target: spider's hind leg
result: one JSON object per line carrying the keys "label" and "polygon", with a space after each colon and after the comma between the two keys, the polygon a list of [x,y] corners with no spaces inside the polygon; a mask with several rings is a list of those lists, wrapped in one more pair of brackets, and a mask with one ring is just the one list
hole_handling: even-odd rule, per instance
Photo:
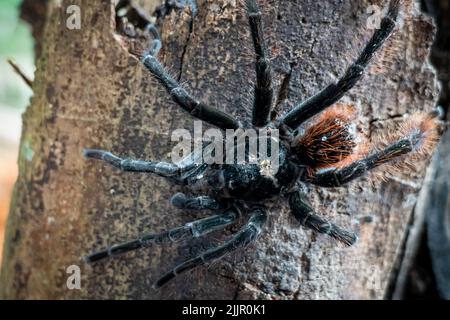
{"label": "spider's hind leg", "polygon": [[194,258],[184,261],[165,274],[155,283],[154,287],[159,288],[178,275],[182,273],[223,257],[239,248],[245,247],[257,238],[261,233],[267,218],[265,210],[261,207],[253,207],[250,212],[251,216],[245,226],[230,239],[220,246],[208,250]]}
{"label": "spider's hind leg", "polygon": [[290,195],[289,202],[292,212],[294,216],[303,226],[313,230],[320,233],[326,234],[339,241],[349,246],[355,243],[358,237],[352,232],[345,230],[338,226],[326,220],[314,213],[314,211],[308,202],[307,202],[299,191],[298,191]]}
{"label": "spider's hind leg", "polygon": [[85,259],[87,263],[95,262],[102,259],[149,246],[153,244],[159,244],[177,242],[188,239],[200,237],[216,230],[222,229],[231,224],[239,217],[240,213],[236,208],[231,208],[222,213],[187,223],[183,226],[179,227],[159,233],[153,233],[144,235],[136,239],[119,244],[114,245],[102,250],[89,255]]}

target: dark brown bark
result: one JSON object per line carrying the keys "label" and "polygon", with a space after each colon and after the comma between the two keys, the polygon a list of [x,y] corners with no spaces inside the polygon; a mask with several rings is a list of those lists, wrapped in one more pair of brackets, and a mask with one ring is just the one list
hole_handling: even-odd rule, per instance
{"label": "dark brown bark", "polygon": [[46,17],[47,8],[48,0],[23,0],[21,7],[21,19],[29,23],[31,27],[33,37],[35,41],[35,56],[37,60],[40,56],[42,48],[42,39]]}
{"label": "dark brown bark", "polygon": [[[154,247],[105,261],[92,267],[83,264],[82,257],[96,248],[137,236],[144,232],[161,230],[178,225],[198,217],[199,213],[178,211],[170,207],[168,199],[178,188],[159,178],[142,174],[126,174],[82,158],[82,148],[99,147],[136,158],[165,159],[170,149],[170,131],[176,128],[192,128],[192,119],[178,109],[147,71],[120,46],[114,36],[114,5],[107,1],[77,1],[53,2],[48,6],[41,53],[33,87],[35,95],[24,116],[24,126],[19,159],[20,175],[16,185],[8,225],[1,277],[0,294],[6,298],[289,298],[300,299],[323,298],[383,298],[391,279],[394,265],[401,252],[414,204],[424,176],[426,162],[417,163],[416,170],[388,177],[387,181],[371,184],[370,177],[360,179],[346,188],[325,190],[311,187],[310,199],[317,210],[342,225],[359,230],[361,240],[352,248],[344,248],[324,236],[317,236],[297,226],[282,201],[271,209],[270,220],[265,234],[247,250],[178,278],[175,282],[155,292],[150,285],[176,261],[193,254],[206,245],[202,240],[175,246]],[[163,41],[162,61],[202,100],[239,117],[248,116],[254,71],[252,50],[244,11],[238,0],[202,1],[192,26],[190,9],[174,11],[161,22]],[[340,75],[372,34],[366,27],[368,1],[259,1],[264,10],[265,29],[278,82],[293,65],[292,83],[289,89],[290,105],[312,94]],[[359,127],[371,137],[398,122],[401,115],[432,108],[438,96],[436,77],[428,62],[428,55],[434,32],[431,22],[414,8],[406,8],[403,20],[390,47],[399,49],[378,57],[378,63],[387,62],[382,72],[372,72],[342,100],[356,105],[361,112]],[[82,7],[82,30],[65,29],[65,7],[74,3]],[[82,269],[82,290],[68,290],[66,268],[74,263]],[[215,233],[214,237],[222,239],[222,233]],[[139,1],[147,5],[152,1]]]}

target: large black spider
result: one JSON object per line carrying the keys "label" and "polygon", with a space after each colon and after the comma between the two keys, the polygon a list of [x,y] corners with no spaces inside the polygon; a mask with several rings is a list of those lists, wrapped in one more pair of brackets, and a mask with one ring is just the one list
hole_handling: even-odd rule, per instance
{"label": "large black spider", "polygon": [[[213,209],[216,214],[161,233],[149,234],[125,243],[115,245],[90,255],[85,260],[92,262],[114,255],[155,244],[178,241],[198,237],[230,225],[243,215],[248,216],[248,222],[228,241],[181,263],[165,274],[155,283],[155,287],[160,287],[179,274],[219,258],[239,248],[245,247],[260,235],[267,220],[265,201],[282,196],[287,197],[294,217],[305,227],[330,236],[347,245],[352,245],[357,239],[356,235],[328,221],[316,214],[298,185],[303,182],[325,187],[338,187],[362,175],[368,171],[388,161],[401,162],[408,153],[418,154],[428,151],[437,139],[436,133],[438,112],[416,115],[393,135],[379,146],[363,148],[356,138],[352,123],[353,108],[341,105],[326,109],[334,104],[361,79],[367,66],[375,53],[392,33],[395,27],[400,5],[400,0],[391,0],[386,14],[381,21],[380,28],[376,30],[354,63],[349,66],[342,78],[298,105],[286,114],[277,118],[272,110],[274,94],[270,63],[267,55],[263,33],[261,13],[255,0],[246,0],[246,6],[256,57],[256,80],[251,123],[242,124],[232,117],[195,99],[166,71],[156,57],[161,46],[158,34],[153,24],[148,26],[148,30],[155,37],[149,49],[139,56],[144,65],[166,89],[176,103],[193,116],[221,129],[256,128],[266,127],[280,130],[279,169],[272,175],[263,174],[262,164],[195,164],[192,156],[180,164],[124,159],[102,150],[90,149],[85,150],[85,157],[102,160],[123,171],[148,172],[167,178],[179,184],[200,187],[210,194],[191,198],[177,192],[172,198],[172,203],[176,208],[191,209]],[[296,130],[301,124],[323,111],[317,120],[302,133]]]}

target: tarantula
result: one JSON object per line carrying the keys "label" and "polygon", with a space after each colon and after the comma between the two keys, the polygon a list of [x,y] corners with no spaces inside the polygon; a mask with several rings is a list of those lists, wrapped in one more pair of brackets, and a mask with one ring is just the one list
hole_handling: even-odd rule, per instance
{"label": "tarantula", "polygon": [[[307,201],[298,184],[305,182],[324,187],[338,187],[389,161],[399,165],[409,153],[415,156],[430,152],[438,138],[437,132],[439,111],[427,114],[417,113],[394,133],[377,145],[361,144],[356,135],[353,124],[355,108],[335,103],[361,79],[372,57],[394,30],[399,12],[400,0],[391,0],[387,12],[381,21],[380,28],[376,30],[353,64],[349,66],[344,75],[336,82],[331,84],[287,113],[277,118],[273,114],[274,89],[271,68],[264,39],[261,12],[255,0],[246,0],[246,9],[256,56],[256,79],[251,122],[242,124],[231,116],[199,101],[191,95],[166,71],[156,57],[162,44],[154,25],[148,25],[148,31],[155,37],[148,49],[137,55],[143,64],[160,82],[178,105],[191,115],[221,129],[258,128],[268,128],[280,131],[279,164],[277,171],[272,175],[263,174],[261,164],[195,164],[192,156],[180,163],[145,161],[121,158],[107,151],[92,149],[85,149],[85,157],[101,160],[123,171],[148,172],[167,178],[176,183],[207,190],[208,194],[195,197],[188,197],[180,193],[175,194],[171,201],[175,207],[183,209],[212,209],[216,214],[164,232],[144,235],[137,239],[113,246],[87,256],[86,261],[93,262],[111,256],[151,245],[178,241],[203,236],[213,231],[225,228],[242,216],[248,217],[247,223],[227,241],[179,264],[156,281],[155,288],[160,287],[181,273],[220,258],[236,249],[245,247],[261,234],[267,219],[266,201],[282,196],[287,198],[293,215],[305,227],[330,236],[346,245],[352,245],[357,239],[357,235],[338,226],[318,215]],[[295,129],[317,115],[316,119],[302,132]]]}

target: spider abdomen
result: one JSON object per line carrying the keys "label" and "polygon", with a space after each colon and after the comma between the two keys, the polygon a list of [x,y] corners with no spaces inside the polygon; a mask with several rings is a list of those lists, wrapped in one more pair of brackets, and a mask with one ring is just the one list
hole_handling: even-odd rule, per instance
{"label": "spider abdomen", "polygon": [[335,107],[323,113],[311,126],[306,129],[304,134],[294,139],[292,146],[292,151],[297,161],[311,168],[318,168],[339,162],[353,154],[356,147],[356,127],[353,122],[355,115],[354,108],[344,105],[336,105]]}

